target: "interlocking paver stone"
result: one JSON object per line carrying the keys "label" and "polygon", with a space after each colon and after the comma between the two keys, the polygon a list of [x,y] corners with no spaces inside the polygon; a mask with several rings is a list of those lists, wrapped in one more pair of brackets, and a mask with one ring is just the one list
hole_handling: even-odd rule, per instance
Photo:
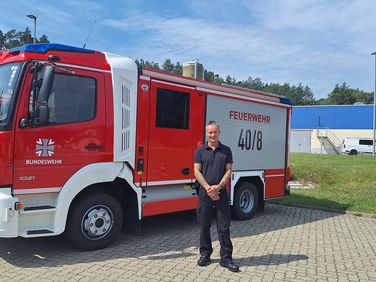
{"label": "interlocking paver stone", "polygon": [[0,281],[154,281],[376,281],[376,219],[301,208],[272,205],[268,205],[264,213],[259,213],[250,221],[232,221],[231,232],[233,240],[235,261],[240,265],[241,273],[232,273],[218,265],[219,259],[219,245],[214,223],[212,233],[214,251],[211,264],[203,268],[197,266],[198,252],[197,247],[199,228],[193,212],[147,218],[143,221],[143,234],[131,234],[123,233],[113,245],[106,249],[90,252],[83,252],[73,249],[63,237],[27,239],[20,238],[12,239],[0,239]]}

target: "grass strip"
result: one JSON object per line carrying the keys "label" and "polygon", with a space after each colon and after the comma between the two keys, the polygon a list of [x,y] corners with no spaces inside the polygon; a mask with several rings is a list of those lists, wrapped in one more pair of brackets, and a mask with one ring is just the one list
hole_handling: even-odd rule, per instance
{"label": "grass strip", "polygon": [[297,153],[290,153],[290,165],[293,180],[315,183],[316,188],[312,189],[291,189],[291,195],[277,201],[284,203],[300,205],[314,206],[338,210],[369,213],[376,214],[376,158],[369,156],[325,155],[321,155]]}

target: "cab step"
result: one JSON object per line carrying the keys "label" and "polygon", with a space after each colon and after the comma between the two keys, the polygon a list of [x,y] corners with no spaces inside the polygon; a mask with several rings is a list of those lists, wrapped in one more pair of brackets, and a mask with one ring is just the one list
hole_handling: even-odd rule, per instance
{"label": "cab step", "polygon": [[53,231],[45,229],[40,229],[42,230],[31,230],[27,231],[27,235],[37,235],[46,234],[50,234],[54,233]]}
{"label": "cab step", "polygon": [[44,205],[42,206],[36,206],[24,207],[23,210],[20,211],[21,214],[29,214],[42,213],[46,213],[55,212],[56,211],[56,207],[48,205]]}

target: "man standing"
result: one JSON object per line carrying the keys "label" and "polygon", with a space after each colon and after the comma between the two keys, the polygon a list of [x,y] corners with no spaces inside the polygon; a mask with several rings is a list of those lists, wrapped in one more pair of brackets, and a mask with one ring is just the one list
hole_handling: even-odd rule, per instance
{"label": "man standing", "polygon": [[219,140],[220,129],[219,124],[214,121],[210,121],[206,126],[206,130],[207,142],[204,146],[200,146],[196,151],[194,159],[194,173],[197,180],[200,183],[199,194],[198,219],[200,224],[200,257],[198,261],[198,266],[207,266],[210,262],[210,257],[213,252],[210,231],[212,214],[216,208],[217,225],[217,229],[220,245],[220,265],[227,268],[233,272],[239,272],[239,267],[232,261],[232,254],[233,248],[230,237],[230,212],[227,193],[225,186],[229,180],[232,172],[232,153],[230,148],[220,143]]}

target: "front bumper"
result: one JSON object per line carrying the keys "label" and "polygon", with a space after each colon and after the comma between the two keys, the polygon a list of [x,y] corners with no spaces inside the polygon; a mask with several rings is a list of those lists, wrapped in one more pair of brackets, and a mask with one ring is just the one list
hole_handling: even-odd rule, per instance
{"label": "front bumper", "polygon": [[11,188],[0,188],[0,238],[5,238],[18,237],[18,216],[19,212],[16,209],[16,203],[18,202],[18,198],[14,198],[11,193]]}

